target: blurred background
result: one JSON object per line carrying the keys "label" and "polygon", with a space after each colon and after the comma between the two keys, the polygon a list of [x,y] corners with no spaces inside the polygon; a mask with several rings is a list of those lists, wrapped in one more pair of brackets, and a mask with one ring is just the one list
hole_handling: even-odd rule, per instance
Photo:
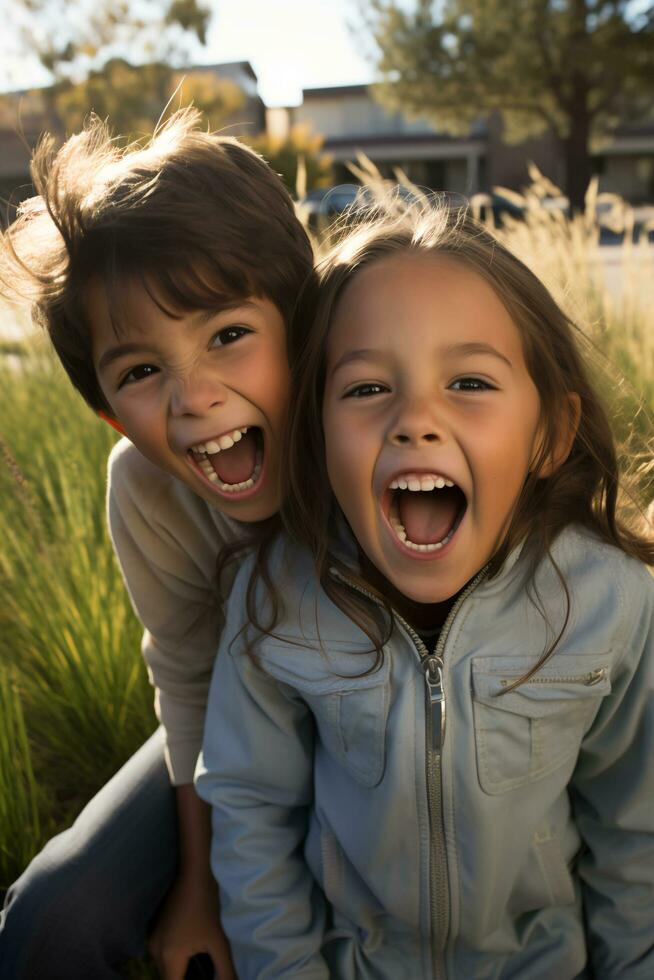
{"label": "blurred background", "polygon": [[[254,144],[284,176],[292,192],[310,193],[314,211],[319,211],[326,187],[353,182],[348,165],[364,152],[384,177],[393,177],[398,169],[419,186],[460,195],[488,194],[496,210],[513,210],[509,199],[492,200],[495,186],[518,190],[527,182],[530,161],[579,209],[591,177],[598,177],[599,191],[616,193],[637,207],[654,200],[654,29],[652,4],[641,0],[554,0],[194,0],[4,0],[0,62],[0,194],[15,203],[29,193],[29,154],[44,129],[62,136],[78,129],[91,111],[109,119],[116,132],[128,139],[150,131],[166,106],[193,103],[204,111],[212,129],[223,129]],[[306,161],[298,188],[297,158]]]}
{"label": "blurred background", "polygon": [[[0,0],[0,226],[13,220],[20,201],[31,195],[29,157],[43,131],[62,139],[80,128],[91,111],[108,120],[119,140],[146,138],[163,114],[192,102],[202,110],[210,127],[239,137],[257,148],[285,180],[319,252],[328,222],[350,204],[363,182],[368,200],[393,182],[411,196],[430,189],[447,194],[455,204],[469,200],[475,213],[542,278],[574,322],[612,416],[624,465],[639,471],[635,506],[645,510],[654,495],[651,461],[654,367],[654,4],[634,0],[106,0]],[[81,807],[153,730],[152,695],[139,654],[140,628],[130,608],[106,533],[103,504],[106,458],[116,435],[85,407],[30,324],[29,311],[9,295],[0,311],[0,896],[52,833],[70,824]],[[152,965],[132,963],[132,976],[153,977]]]}

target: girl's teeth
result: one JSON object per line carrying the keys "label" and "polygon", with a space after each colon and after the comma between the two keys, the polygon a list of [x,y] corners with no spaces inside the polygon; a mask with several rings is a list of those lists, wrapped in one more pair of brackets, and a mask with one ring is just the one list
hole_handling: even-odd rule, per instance
{"label": "girl's teeth", "polygon": [[221,450],[232,448],[234,444],[234,440],[230,436],[226,435],[227,436],[222,436],[219,440],[219,446]]}
{"label": "girl's teeth", "polygon": [[393,479],[389,486],[390,490],[401,489],[416,492],[421,491],[430,492],[435,489],[441,489],[444,487],[453,487],[454,483],[450,480],[438,475],[428,476],[422,476],[411,474]]}
{"label": "girl's teeth", "polygon": [[396,517],[390,516],[390,523],[398,539],[408,548],[420,552],[433,552],[439,550],[446,544],[447,544],[453,535],[455,529],[451,530],[442,541],[433,543],[423,544],[419,544],[409,541],[404,527]]}
{"label": "girl's teeth", "polygon": [[220,446],[214,441],[210,441],[205,444],[203,451],[212,454],[220,451]]}

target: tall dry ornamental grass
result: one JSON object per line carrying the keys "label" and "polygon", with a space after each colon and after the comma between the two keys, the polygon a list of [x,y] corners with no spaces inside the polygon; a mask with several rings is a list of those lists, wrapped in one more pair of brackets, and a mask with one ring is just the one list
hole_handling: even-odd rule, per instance
{"label": "tall dry ornamental grass", "polygon": [[[624,478],[637,487],[638,498],[625,501],[631,510],[645,509],[654,496],[654,242],[650,241],[650,232],[654,231],[654,210],[644,209],[646,219],[636,228],[634,210],[615,194],[597,194],[597,180],[592,181],[586,194],[585,213],[569,217],[560,206],[561,191],[532,166],[530,187],[521,195],[512,195],[514,203],[523,209],[524,218],[506,217],[497,236],[543,280],[563,309],[579,329],[579,339],[596,384],[605,401],[617,437]],[[621,244],[599,247],[603,229],[621,238]],[[499,189],[506,197],[512,193],[504,189]]]}
{"label": "tall dry ornamental grass", "polygon": [[[82,805],[133,752],[153,728],[152,698],[139,653],[140,629],[131,611],[107,536],[104,514],[105,466],[114,436],[82,403],[43,346],[27,344],[18,363],[0,355],[0,715],[0,887],[6,887],[53,832],[69,823]],[[524,220],[507,219],[497,235],[536,271],[596,347],[596,369],[601,377],[622,439],[629,439],[643,453],[651,437],[651,417],[654,410],[654,248],[644,240],[632,245],[629,230],[634,215],[623,203],[589,190],[586,215],[568,219],[560,208],[548,206],[554,189],[535,171],[533,185],[515,201],[524,209]],[[627,229],[626,244],[600,251],[598,216]],[[361,171],[372,197],[384,190],[382,179],[363,160]],[[654,496],[649,476],[642,475],[642,499]],[[622,274],[622,289],[607,288],[607,275]],[[603,363],[604,352],[622,369],[621,377]]]}

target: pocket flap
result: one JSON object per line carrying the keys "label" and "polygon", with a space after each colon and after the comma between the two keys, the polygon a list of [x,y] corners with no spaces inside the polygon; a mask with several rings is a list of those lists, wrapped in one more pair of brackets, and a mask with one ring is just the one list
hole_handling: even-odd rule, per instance
{"label": "pocket flap", "polygon": [[389,656],[386,650],[380,664],[376,667],[377,653],[370,650],[370,644],[342,644],[326,643],[324,649],[299,645],[293,646],[268,640],[260,645],[257,653],[267,673],[302,693],[313,695],[322,695],[368,689],[386,684],[389,670]]}
{"label": "pocket flap", "polygon": [[507,711],[526,717],[539,718],[565,710],[565,702],[577,702],[581,700],[600,698],[610,693],[611,685],[609,668],[610,658],[608,654],[596,655],[575,654],[556,657],[549,661],[531,678],[512,691],[506,691],[507,687],[527,672],[534,664],[534,657],[516,656],[495,658],[485,657],[474,658],[472,666],[472,687],[474,700],[500,711]]}

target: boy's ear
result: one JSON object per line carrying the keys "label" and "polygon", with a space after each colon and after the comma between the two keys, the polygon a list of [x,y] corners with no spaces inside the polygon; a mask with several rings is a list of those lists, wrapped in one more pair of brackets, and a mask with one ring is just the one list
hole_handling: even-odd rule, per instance
{"label": "boy's ear", "polygon": [[108,424],[122,435],[125,436],[126,434],[125,430],[119,421],[114,418],[103,411],[99,409],[98,413],[99,417],[103,419]]}
{"label": "boy's ear", "polygon": [[541,479],[552,476],[567,459],[572,448],[578,429],[581,416],[581,400],[579,394],[575,392],[568,392],[566,400],[560,411],[557,423],[557,432],[555,444],[552,452],[537,469],[536,475]]}

